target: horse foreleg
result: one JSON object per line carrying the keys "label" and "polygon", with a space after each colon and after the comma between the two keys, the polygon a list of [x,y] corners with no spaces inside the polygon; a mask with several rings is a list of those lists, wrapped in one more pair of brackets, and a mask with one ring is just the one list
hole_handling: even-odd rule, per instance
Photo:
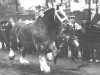
{"label": "horse foreleg", "polygon": [[47,61],[45,57],[45,52],[43,46],[41,45],[42,46],[38,46],[39,57],[40,69],[42,72],[49,73],[50,72],[50,68],[48,64],[47,65]]}
{"label": "horse foreleg", "polygon": [[9,59],[12,60],[15,58],[15,54],[13,50],[11,48],[9,54]]}
{"label": "horse foreleg", "polygon": [[50,68],[47,63],[46,59],[44,55],[39,55],[39,58],[40,68],[42,72],[49,73],[50,72]]}
{"label": "horse foreleg", "polygon": [[29,61],[25,59],[25,51],[24,47],[22,47],[21,52],[20,63],[24,65],[28,65],[29,63]]}

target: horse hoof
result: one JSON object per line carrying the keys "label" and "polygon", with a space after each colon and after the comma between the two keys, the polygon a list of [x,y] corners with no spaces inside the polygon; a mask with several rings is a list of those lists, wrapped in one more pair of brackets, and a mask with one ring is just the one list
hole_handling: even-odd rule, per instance
{"label": "horse hoof", "polygon": [[49,66],[48,68],[46,67],[44,68],[42,69],[44,70],[40,70],[45,73],[50,73],[51,72]]}
{"label": "horse hoof", "polygon": [[13,51],[10,51],[9,55],[9,59],[12,60],[15,58],[15,55]]}
{"label": "horse hoof", "polygon": [[20,63],[23,65],[29,65],[29,61],[28,61],[22,57],[20,57]]}
{"label": "horse hoof", "polygon": [[9,56],[9,59],[12,60],[15,58],[15,54],[14,56]]}
{"label": "horse hoof", "polygon": [[46,73],[50,73],[52,71],[48,70],[45,70],[42,72]]}
{"label": "horse hoof", "polygon": [[46,73],[50,73],[51,71],[50,72],[50,67],[47,65],[43,66],[45,65],[41,65],[41,68],[40,68],[42,72]]}

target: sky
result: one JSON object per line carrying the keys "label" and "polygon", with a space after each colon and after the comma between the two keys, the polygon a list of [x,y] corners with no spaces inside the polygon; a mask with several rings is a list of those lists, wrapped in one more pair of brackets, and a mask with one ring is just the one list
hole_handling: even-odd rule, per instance
{"label": "sky", "polygon": [[19,0],[21,4],[22,8],[23,6],[25,10],[29,9],[29,7],[40,5],[41,5],[46,1],[44,0]]}
{"label": "sky", "polygon": [[[29,7],[40,5],[44,4],[45,2],[45,0],[19,0],[21,4],[22,8],[23,6],[25,10],[29,9]],[[56,0],[57,4],[58,3],[62,0]]]}
{"label": "sky", "polygon": [[[46,0],[19,0],[21,4],[22,8],[23,6],[25,10],[29,9],[29,7],[40,5],[41,5],[46,2],[44,1]],[[84,6],[84,2],[83,4],[84,0],[79,0],[81,4],[78,4],[74,2],[73,4],[73,2],[74,0],[71,2],[71,4],[72,8],[71,6],[72,11],[77,10],[82,10]],[[60,3],[61,0],[56,0],[57,3]],[[83,2],[82,3],[82,1],[83,1]],[[81,5],[81,6],[80,7],[80,5]]]}
{"label": "sky", "polygon": [[[46,0],[19,0],[21,4],[22,7],[26,10],[33,6],[41,5],[46,2],[44,1]],[[88,5],[85,5],[85,0],[78,0],[81,2],[79,3],[75,3],[74,0],[72,0],[71,3],[71,9],[72,11],[79,10],[83,10],[84,8],[88,8]],[[58,3],[62,0],[56,0],[57,4]],[[90,5],[95,8],[95,4],[94,5]],[[73,2],[74,2],[74,3],[73,4]]]}

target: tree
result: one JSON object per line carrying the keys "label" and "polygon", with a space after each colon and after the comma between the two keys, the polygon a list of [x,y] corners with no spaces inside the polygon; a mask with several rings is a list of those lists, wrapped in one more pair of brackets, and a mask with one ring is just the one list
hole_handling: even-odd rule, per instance
{"label": "tree", "polygon": [[49,0],[45,0],[46,4],[46,7],[49,8],[49,5],[48,4]]}
{"label": "tree", "polygon": [[96,14],[98,14],[98,4],[99,0],[95,0],[96,2]]}
{"label": "tree", "polygon": [[19,0],[0,0],[1,3],[7,10],[8,11],[11,13],[13,13],[13,14],[17,12],[17,13],[21,11],[18,10],[23,8],[20,6]]}
{"label": "tree", "polygon": [[7,13],[7,12],[3,5],[0,3],[0,14],[3,15]]}
{"label": "tree", "polygon": [[46,7],[49,8],[49,4],[48,6],[49,2],[52,6],[53,8],[53,2],[54,4],[55,0],[45,0],[46,4]]}

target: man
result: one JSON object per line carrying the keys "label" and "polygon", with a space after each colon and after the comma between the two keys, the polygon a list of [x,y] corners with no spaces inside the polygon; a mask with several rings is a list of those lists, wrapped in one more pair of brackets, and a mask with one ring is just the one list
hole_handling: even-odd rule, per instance
{"label": "man", "polygon": [[[80,33],[80,36],[79,36],[79,44],[80,44],[80,49],[82,54],[81,56],[82,56],[82,60],[89,60],[90,59],[90,50],[92,50],[93,45],[91,48],[89,48],[90,46],[88,46],[89,44],[87,37],[86,35],[87,33],[86,33],[86,28],[88,28],[87,25],[89,26],[89,25],[87,20],[82,20],[81,26],[82,26],[82,29]],[[89,49],[91,49],[89,50]],[[92,55],[93,56],[93,55]]]}
{"label": "man", "polygon": [[44,8],[42,6],[38,6],[36,10],[37,10],[36,14],[35,15],[35,21],[39,16],[43,17],[44,15]]}
{"label": "man", "polygon": [[76,35],[75,35],[77,30],[81,29],[81,26],[75,22],[75,15],[74,17],[73,15],[69,17],[69,25],[68,23],[69,29],[68,27],[69,31],[68,29],[69,41],[68,40],[69,44],[69,47],[71,51],[72,59],[77,60],[78,59],[78,55],[79,45]]}

